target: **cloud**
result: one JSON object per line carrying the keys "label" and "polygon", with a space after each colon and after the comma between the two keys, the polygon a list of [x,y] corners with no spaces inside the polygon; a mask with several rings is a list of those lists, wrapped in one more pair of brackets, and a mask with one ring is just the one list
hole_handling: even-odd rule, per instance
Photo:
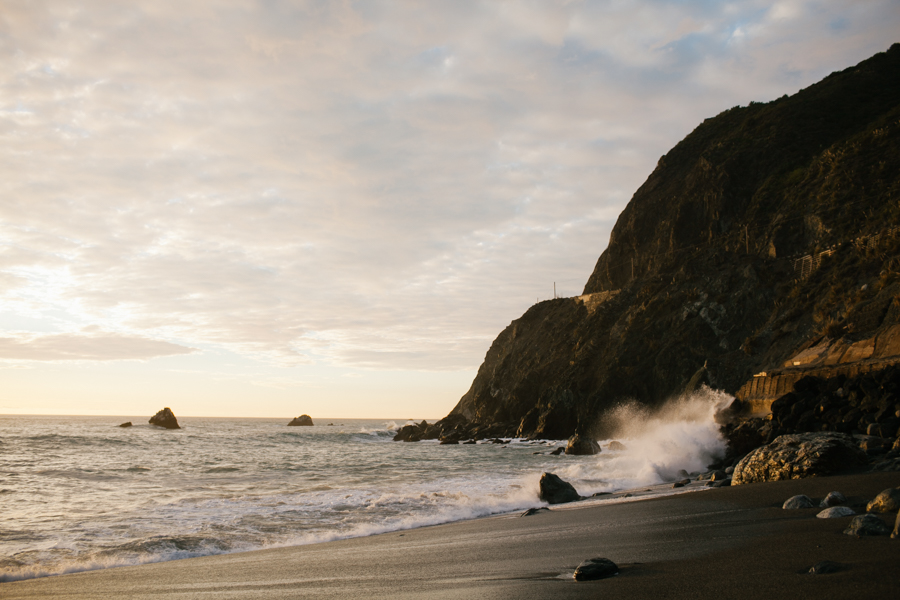
{"label": "cloud", "polygon": [[[8,2],[0,19],[0,299],[0,313],[20,315],[22,324],[44,319],[63,332],[94,324],[139,356],[166,355],[167,338],[200,347],[220,347],[277,365],[314,364],[433,370],[475,368],[498,332],[538,298],[580,293],[620,211],[662,155],[704,119],[732,106],[788,94],[891,45],[900,20],[890,1],[847,2],[560,2],[556,3],[254,2],[187,3],[156,1],[126,3]],[[57,334],[62,337],[5,338],[5,351],[106,356],[94,335]]]}
{"label": "cloud", "polygon": [[194,349],[164,341],[135,336],[128,336],[93,330],[85,332],[38,335],[26,335],[0,336],[0,359],[22,361],[94,361],[145,360],[160,357],[195,353]]}

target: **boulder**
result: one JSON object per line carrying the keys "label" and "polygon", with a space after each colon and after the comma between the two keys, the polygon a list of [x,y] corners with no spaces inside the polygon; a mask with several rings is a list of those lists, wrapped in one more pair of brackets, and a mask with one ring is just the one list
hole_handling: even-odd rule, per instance
{"label": "boulder", "polygon": [[170,408],[166,407],[158,412],[148,420],[150,424],[168,429],[180,429],[180,427],[175,416]]}
{"label": "boulder", "polygon": [[565,449],[566,448],[560,447],[558,447],[553,451],[548,454],[555,455],[559,455],[564,453]]}
{"label": "boulder", "polygon": [[570,438],[564,452],[568,455],[593,455],[599,453],[601,450],[599,445],[596,441],[587,438],[578,434],[576,434]]}
{"label": "boulder", "polygon": [[729,478],[728,474],[724,471],[720,470],[714,470],[710,475],[710,480],[714,482],[718,481],[722,481]]}
{"label": "boulder", "polygon": [[895,539],[900,538],[900,510],[898,513],[895,523],[893,531],[890,538]]}
{"label": "boulder", "polygon": [[847,535],[864,536],[886,535],[890,533],[888,526],[879,518],[870,514],[855,516],[849,527],[842,532]]}
{"label": "boulder", "polygon": [[829,475],[865,463],[866,457],[853,438],[845,434],[830,432],[815,432],[813,433],[791,434],[779,436],[771,443],[755,450],[742,459],[735,468],[733,479],[733,485],[767,481],[772,481]]}
{"label": "boulder", "polygon": [[553,473],[544,472],[540,480],[540,491],[539,498],[544,501],[550,504],[560,504],[580,500],[581,497],[570,483],[566,482]]}
{"label": "boulder", "polygon": [[838,505],[845,504],[847,501],[846,497],[839,491],[832,491],[821,501],[819,506],[823,508],[833,507]]}
{"label": "boulder", "polygon": [[128,421],[130,422],[125,422],[119,425],[118,427],[122,428],[126,428],[131,427],[133,426],[132,422]]}
{"label": "boulder", "polygon": [[826,509],[818,513],[815,517],[824,519],[831,518],[838,518],[856,515],[855,511],[847,507],[841,506],[835,506]]}
{"label": "boulder", "polygon": [[900,488],[889,488],[878,494],[875,499],[868,503],[866,510],[868,512],[893,513],[900,511]]}
{"label": "boulder", "polygon": [[291,420],[288,424],[288,426],[314,426],[313,421],[309,415],[304,414]]}
{"label": "boulder", "polygon": [[807,495],[795,495],[784,502],[782,508],[790,510],[793,509],[802,509],[815,507],[812,501]]}
{"label": "boulder", "polygon": [[624,451],[628,449],[623,443],[614,440],[609,443],[608,448],[609,451]]}
{"label": "boulder", "polygon": [[606,558],[594,558],[583,561],[577,568],[574,573],[574,577],[576,581],[586,581],[603,579],[611,577],[619,573],[618,566],[612,561]]}

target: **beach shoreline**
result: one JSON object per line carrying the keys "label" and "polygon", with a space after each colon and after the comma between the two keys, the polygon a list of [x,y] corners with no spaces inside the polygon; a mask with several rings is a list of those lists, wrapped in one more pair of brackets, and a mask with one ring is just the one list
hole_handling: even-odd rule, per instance
{"label": "beach shoreline", "polygon": [[[842,533],[851,518],[815,519],[820,509],[782,510],[781,503],[800,492],[818,500],[834,489],[843,492],[857,512],[882,489],[900,486],[900,473],[870,473],[746,485],[625,502],[563,505],[528,517],[501,515],[345,540],[99,570],[0,584],[0,594],[7,599],[56,597],[83,600],[98,598],[289,598],[469,598],[478,595],[494,598],[591,598],[599,594],[630,598],[699,597],[773,598],[790,595],[821,598],[896,597],[900,594],[900,541],[886,536],[856,538]],[[581,561],[601,555],[619,564],[620,575],[599,582],[574,582],[571,574]],[[811,566],[823,560],[838,562],[844,568],[829,575],[804,574]],[[881,515],[892,526],[896,515]]]}

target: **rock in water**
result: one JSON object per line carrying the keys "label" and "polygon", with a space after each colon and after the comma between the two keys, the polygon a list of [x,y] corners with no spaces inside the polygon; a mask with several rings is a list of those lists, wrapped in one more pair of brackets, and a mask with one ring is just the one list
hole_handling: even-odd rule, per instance
{"label": "rock in water", "polygon": [[867,505],[867,512],[893,513],[900,510],[900,488],[890,488],[883,491]]}
{"label": "rock in water", "polygon": [[619,573],[618,566],[612,561],[606,558],[593,558],[584,561],[577,567],[574,573],[575,580],[580,581],[586,581],[603,579],[611,577]]}
{"label": "rock in water", "polygon": [[579,434],[575,434],[568,441],[565,451],[566,455],[593,455],[600,452],[600,447],[598,443]]}
{"label": "rock in water", "polygon": [[828,475],[865,463],[866,457],[852,438],[846,434],[830,432],[809,433],[782,435],[769,444],[756,449],[740,461],[734,470],[733,485],[757,482],[773,481]]}
{"label": "rock in water", "polygon": [[613,451],[624,451],[628,449],[623,443],[613,440],[615,441],[610,442],[608,446],[608,450]]}
{"label": "rock in water", "polygon": [[832,491],[823,499],[819,506],[823,508],[833,507],[838,505],[845,504],[847,501],[846,497],[839,491]]}
{"label": "rock in water", "polygon": [[825,509],[816,515],[817,518],[838,518],[856,515],[855,511],[854,511],[848,507],[840,506],[836,506]]}
{"label": "rock in water", "polygon": [[785,509],[802,509],[815,507],[812,501],[807,495],[796,495],[785,501],[782,508]]}
{"label": "rock in water", "polygon": [[304,414],[291,420],[288,424],[288,426],[314,426],[313,422],[310,416],[306,414]]}
{"label": "rock in water", "polygon": [[879,518],[870,514],[855,516],[849,526],[843,533],[849,535],[863,536],[886,535],[890,533],[888,526]]}
{"label": "rock in water", "polygon": [[120,424],[118,427],[122,428],[126,428],[134,426],[133,425],[131,421]]}
{"label": "rock in water", "polygon": [[539,498],[544,501],[550,504],[560,504],[580,500],[581,496],[577,492],[571,484],[563,480],[554,474],[545,472],[540,479],[540,491]]}
{"label": "rock in water", "polygon": [[148,420],[150,424],[169,429],[180,429],[180,427],[175,416],[169,407],[165,407]]}

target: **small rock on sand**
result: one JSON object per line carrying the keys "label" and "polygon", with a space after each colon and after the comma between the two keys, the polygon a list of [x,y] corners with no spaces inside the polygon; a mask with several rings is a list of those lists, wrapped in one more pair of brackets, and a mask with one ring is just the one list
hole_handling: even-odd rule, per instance
{"label": "small rock on sand", "polygon": [[886,535],[890,533],[888,526],[879,518],[870,514],[855,516],[849,527],[842,532],[848,535],[865,536]]}
{"label": "small rock on sand", "polygon": [[900,488],[889,488],[878,494],[875,499],[868,503],[866,511],[871,512],[892,513],[900,510]]}
{"label": "small rock on sand", "polygon": [[802,509],[815,507],[814,505],[809,497],[805,495],[796,495],[785,501],[782,508],[785,509]]}
{"label": "small rock on sand", "polygon": [[847,507],[841,506],[835,506],[826,509],[820,512],[815,516],[818,518],[838,518],[856,515],[856,512]]}
{"label": "small rock on sand", "polygon": [[838,505],[845,504],[847,501],[846,497],[839,491],[832,491],[823,499],[819,506],[823,508],[833,507]]}
{"label": "small rock on sand", "polygon": [[834,573],[842,569],[842,565],[831,561],[822,561],[811,567],[808,573],[817,575]]}
{"label": "small rock on sand", "polygon": [[604,579],[619,574],[619,567],[612,561],[606,558],[593,558],[584,561],[577,567],[574,573],[575,580],[580,581],[586,581]]}

